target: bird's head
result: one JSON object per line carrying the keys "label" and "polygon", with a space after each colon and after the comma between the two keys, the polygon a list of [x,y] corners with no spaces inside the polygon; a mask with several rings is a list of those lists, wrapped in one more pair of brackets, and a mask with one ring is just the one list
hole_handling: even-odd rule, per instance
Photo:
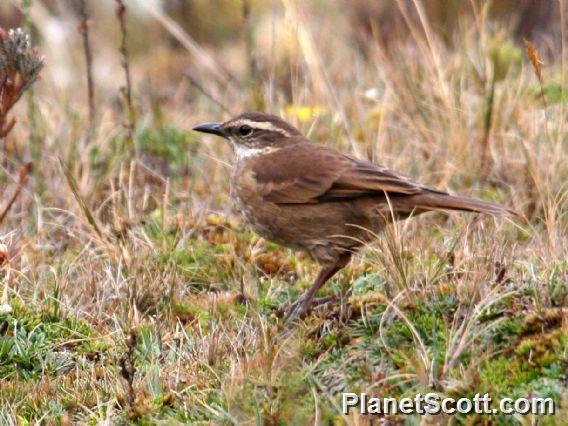
{"label": "bird's head", "polygon": [[225,138],[229,140],[238,158],[244,158],[274,151],[286,145],[297,143],[304,142],[305,138],[300,131],[277,116],[260,113],[246,113],[222,123],[218,122],[207,123],[194,127],[193,130],[200,132],[214,134]]}

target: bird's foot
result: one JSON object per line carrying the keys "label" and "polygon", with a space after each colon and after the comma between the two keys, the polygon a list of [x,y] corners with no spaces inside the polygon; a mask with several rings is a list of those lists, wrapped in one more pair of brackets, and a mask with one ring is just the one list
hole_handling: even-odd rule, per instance
{"label": "bird's foot", "polygon": [[278,310],[277,315],[279,317],[284,317],[284,321],[292,321],[298,319],[304,318],[308,314],[312,307],[319,306],[329,303],[333,300],[333,296],[328,296],[319,298],[309,299],[308,295],[305,293],[299,297],[297,301],[288,307],[283,307]]}

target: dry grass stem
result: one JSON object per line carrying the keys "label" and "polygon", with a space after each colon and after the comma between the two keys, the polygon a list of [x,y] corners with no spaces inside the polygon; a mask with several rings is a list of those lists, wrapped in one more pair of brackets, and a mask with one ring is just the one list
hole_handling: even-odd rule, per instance
{"label": "dry grass stem", "polygon": [[94,128],[96,115],[95,104],[95,89],[93,77],[93,58],[89,32],[90,23],[86,0],[79,0],[78,6],[79,10],[80,20],[78,28],[82,38],[84,56],[85,60],[85,70],[87,83],[89,120],[89,137],[90,139],[90,134]]}
{"label": "dry grass stem", "polygon": [[[509,424],[519,421],[552,426],[565,417],[568,217],[567,107],[565,2],[513,2],[402,0],[396,2],[356,0],[346,2],[249,0],[243,2],[82,0],[71,10],[65,1],[33,1],[26,10],[35,45],[49,58],[46,63],[23,30],[0,30],[0,381],[0,424],[374,424],[379,422]],[[196,124],[223,120],[252,108],[278,114],[308,135],[311,141],[378,162],[430,187],[490,201],[524,213],[525,221],[462,213],[426,213],[390,225],[315,295],[324,303],[295,325],[281,322],[277,313],[311,286],[320,269],[309,257],[265,240],[250,230],[231,206],[229,181],[235,156],[229,143],[191,131]],[[370,396],[399,398],[434,392],[455,398],[487,393],[496,401],[503,397],[552,398],[558,412],[553,416],[468,415],[423,418],[418,415],[375,417],[341,413],[342,392],[365,392]],[[1,25],[17,27],[22,19],[22,1],[0,2]],[[28,118],[20,97],[33,83],[36,121]],[[91,89],[85,90],[85,62],[92,48],[95,61],[87,65]],[[32,133],[40,136],[41,156],[29,141]],[[92,125],[89,144],[85,147],[85,131]]]}
{"label": "dry grass stem", "polygon": [[32,163],[28,162],[27,164],[21,166],[20,168],[18,180],[16,188],[5,206],[0,212],[0,225],[4,221],[10,210],[18,198],[26,183],[28,176],[32,169]]}
{"label": "dry grass stem", "polygon": [[132,99],[132,87],[129,55],[127,38],[126,11],[126,7],[122,0],[116,0],[116,16],[120,25],[121,41],[120,46],[121,62],[124,72],[125,85],[121,88],[124,97],[127,111],[127,122],[128,138],[131,144],[133,141],[133,135],[136,121],[136,117]]}

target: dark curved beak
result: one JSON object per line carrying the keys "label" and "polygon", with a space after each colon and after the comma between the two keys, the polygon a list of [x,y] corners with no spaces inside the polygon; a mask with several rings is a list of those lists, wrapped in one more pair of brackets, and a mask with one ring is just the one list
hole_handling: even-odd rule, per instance
{"label": "dark curved beak", "polygon": [[214,122],[210,122],[212,123],[207,123],[199,125],[193,128],[194,131],[213,134],[219,136],[226,138],[227,137],[226,133],[220,128],[223,123]]}

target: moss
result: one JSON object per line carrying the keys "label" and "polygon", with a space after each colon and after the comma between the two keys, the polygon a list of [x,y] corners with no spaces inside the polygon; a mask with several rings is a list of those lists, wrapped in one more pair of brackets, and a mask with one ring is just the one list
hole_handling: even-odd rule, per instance
{"label": "moss", "polygon": [[200,324],[205,325],[210,321],[211,317],[210,313],[199,306],[191,305],[186,305],[177,303],[173,305],[172,310],[173,314],[183,319],[191,321],[194,320],[198,320]]}
{"label": "moss", "polygon": [[157,255],[158,262],[165,264],[172,261],[177,265],[177,269],[182,278],[187,281],[187,284],[203,289],[208,289],[213,285],[219,285],[227,282],[231,275],[231,271],[227,267],[219,253],[223,250],[211,246],[205,242],[196,240],[192,242],[191,248],[184,250],[174,250],[170,252]]}
{"label": "moss", "polygon": [[316,358],[321,352],[317,343],[311,340],[309,340],[304,342],[300,347],[299,352],[300,356],[307,361],[310,361]]}
{"label": "moss", "polygon": [[[261,296],[257,301],[257,307],[262,311],[266,312],[270,312],[278,310],[281,305],[281,302],[272,297],[268,296]],[[282,303],[284,303],[284,299],[282,299]]]}
{"label": "moss", "polygon": [[44,315],[41,309],[32,310],[14,301],[13,305],[14,311],[4,318],[8,325],[5,333],[0,338],[0,375],[9,375],[15,373],[24,378],[30,379],[34,377],[39,377],[45,373],[56,375],[74,367],[78,356],[96,357],[97,351],[105,349],[104,344],[90,341],[96,334],[92,327],[83,321],[72,319],[59,319]]}
{"label": "moss", "polygon": [[495,359],[486,361],[482,365],[480,372],[481,381],[484,388],[493,390],[494,393],[500,395],[505,394],[515,388],[526,384],[538,378],[538,372],[533,369],[527,369],[526,364],[518,360],[515,360],[508,357],[499,357]]}
{"label": "moss", "polygon": [[153,157],[164,160],[164,167],[167,167],[166,173],[173,177],[186,175],[189,171],[189,167],[192,157],[188,152],[195,151],[198,145],[196,139],[189,139],[187,134],[173,127],[167,126],[161,126],[154,130],[147,128],[140,130],[138,136],[138,143],[141,151]]}
{"label": "moss", "polygon": [[538,335],[524,340],[519,344],[515,350],[515,354],[519,359],[523,359],[533,367],[543,368],[547,368],[562,359],[562,348],[568,347],[568,336],[563,329],[558,329],[550,332]]}

